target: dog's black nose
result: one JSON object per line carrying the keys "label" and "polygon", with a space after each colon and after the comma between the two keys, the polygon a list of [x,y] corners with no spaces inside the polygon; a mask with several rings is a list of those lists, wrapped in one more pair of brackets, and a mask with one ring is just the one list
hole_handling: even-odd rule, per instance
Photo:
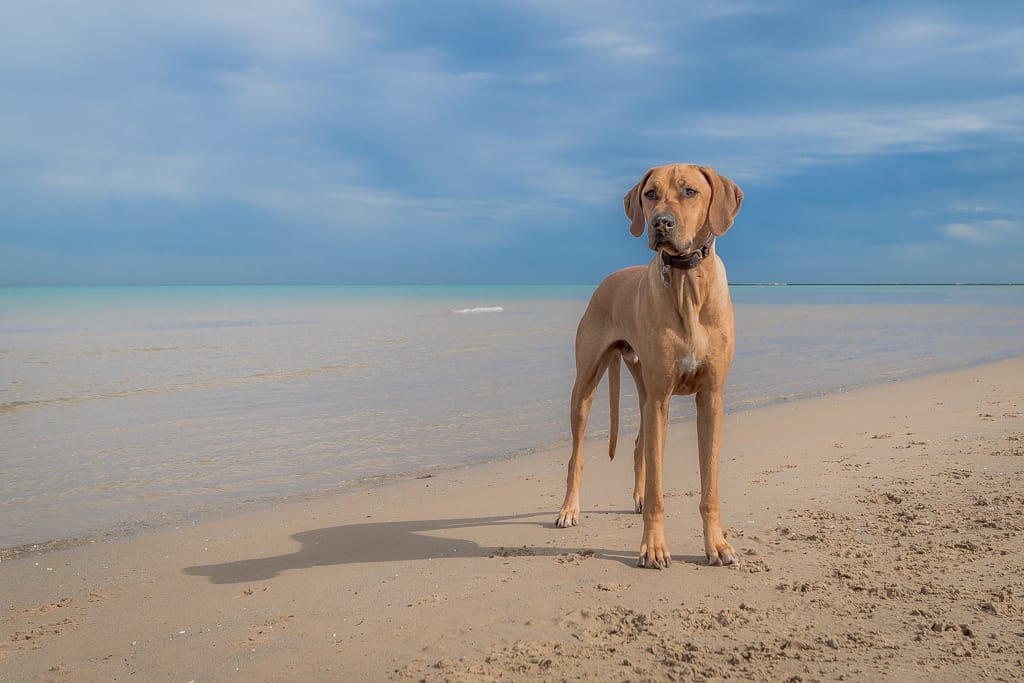
{"label": "dog's black nose", "polygon": [[675,218],[671,213],[664,212],[662,213],[658,213],[651,217],[650,223],[652,228],[659,230],[666,231],[674,229],[676,223]]}

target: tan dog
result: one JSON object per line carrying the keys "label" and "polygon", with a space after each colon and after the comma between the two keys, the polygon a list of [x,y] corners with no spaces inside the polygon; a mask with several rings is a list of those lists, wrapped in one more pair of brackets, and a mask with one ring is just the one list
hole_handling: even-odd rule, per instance
{"label": "tan dog", "polygon": [[657,253],[648,265],[628,268],[609,275],[597,288],[578,327],[576,339],[577,373],[571,400],[572,455],[569,462],[566,496],[555,525],[565,527],[579,524],[583,437],[596,387],[608,369],[611,404],[610,456],[614,457],[618,417],[619,359],[624,360],[636,383],[640,402],[641,423],[634,454],[634,502],[645,523],[638,565],[660,569],[672,563],[665,540],[662,469],[670,396],[696,394],[698,444],[701,484],[701,511],[706,555],[711,565],[729,565],[739,561],[721,529],[717,482],[717,465],[723,413],[723,390],[734,352],[733,312],[724,266],[714,250],[714,239],[727,231],[739,210],[744,195],[734,183],[706,167],[678,164],[653,168],[623,197],[631,233],[640,238],[647,222],[649,247]]}

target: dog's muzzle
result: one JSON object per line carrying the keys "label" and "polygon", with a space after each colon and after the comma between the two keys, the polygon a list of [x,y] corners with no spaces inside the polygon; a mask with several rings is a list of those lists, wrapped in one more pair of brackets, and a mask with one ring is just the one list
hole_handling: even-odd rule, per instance
{"label": "dog's muzzle", "polygon": [[676,220],[673,214],[666,212],[662,212],[652,215],[649,221],[651,236],[652,248],[656,248],[663,245],[673,246],[673,235],[676,225]]}

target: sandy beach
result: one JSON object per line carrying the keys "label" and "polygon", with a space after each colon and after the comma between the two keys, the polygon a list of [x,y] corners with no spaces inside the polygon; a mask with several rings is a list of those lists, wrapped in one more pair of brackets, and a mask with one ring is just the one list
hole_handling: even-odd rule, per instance
{"label": "sandy beach", "polygon": [[501,680],[1019,680],[1024,653],[1024,358],[949,373],[907,380],[726,416],[720,483],[723,523],[742,560],[738,568],[705,567],[700,530],[693,423],[673,424],[666,458],[667,536],[675,563],[663,572],[635,568],[642,519],[631,511],[631,453],[608,463],[603,441],[588,444],[581,526],[563,531],[552,526],[563,492],[567,448],[438,472],[429,477],[371,482],[345,494],[289,503],[232,517],[0,561],[0,667],[4,681]]}

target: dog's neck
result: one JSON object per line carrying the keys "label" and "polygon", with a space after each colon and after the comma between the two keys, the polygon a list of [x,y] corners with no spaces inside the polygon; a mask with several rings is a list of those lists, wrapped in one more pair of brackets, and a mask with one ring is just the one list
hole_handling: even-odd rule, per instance
{"label": "dog's neck", "polygon": [[700,316],[709,296],[709,291],[713,286],[717,270],[714,257],[713,240],[709,240],[707,256],[702,256],[696,264],[687,269],[671,267],[664,262],[661,254],[655,254],[649,264],[647,275],[647,287],[651,296],[664,301],[663,305],[676,311],[685,339],[689,340],[692,352],[700,355],[704,346],[700,322]]}
{"label": "dog's neck", "polygon": [[713,252],[715,236],[712,232],[699,248],[679,255],[673,255],[661,250],[652,262],[652,266],[658,264],[661,283],[667,289],[671,289],[674,281],[680,286],[688,275],[706,261]]}

